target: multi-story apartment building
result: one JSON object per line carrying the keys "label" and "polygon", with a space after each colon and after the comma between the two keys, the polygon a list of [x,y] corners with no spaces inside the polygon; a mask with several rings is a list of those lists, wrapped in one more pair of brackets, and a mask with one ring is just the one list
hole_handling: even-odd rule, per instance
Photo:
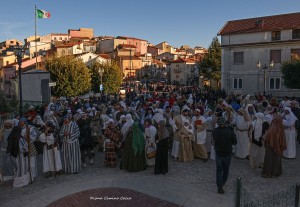
{"label": "multi-story apartment building", "polygon": [[196,63],[195,61],[190,59],[185,59],[179,58],[175,60],[170,62],[168,70],[170,71],[170,79],[171,83],[177,83],[181,85],[187,85],[187,86],[191,85],[195,85],[195,80],[197,77],[195,73],[195,69]]}
{"label": "multi-story apartment building", "polygon": [[22,44],[22,42],[15,39],[11,39],[1,42],[0,43],[0,52],[1,54],[3,50],[4,51],[11,49],[12,51],[13,49],[17,44],[17,41],[21,46]]}
{"label": "multi-story apartment building", "polygon": [[118,37],[110,39],[105,39],[101,40],[98,42],[99,46],[99,52],[102,53],[109,53],[113,51],[120,45],[131,45],[135,46],[136,49],[135,50],[136,53],[143,54],[147,53],[147,41],[145,40],[140,39],[132,37],[118,36]]}
{"label": "multi-story apartment building", "polygon": [[84,37],[93,38],[94,36],[94,30],[91,28],[81,28],[77,30],[71,29],[68,30],[68,35],[72,38],[80,37]]}
{"label": "multi-story apartment building", "polygon": [[16,62],[16,57],[13,52],[11,52],[5,55],[0,55],[0,68]]}
{"label": "multi-story apartment building", "polygon": [[155,57],[160,54],[161,54],[161,50],[158,48],[152,45],[148,45],[147,48],[147,53],[151,53],[152,56]]}
{"label": "multi-story apartment building", "polygon": [[272,16],[259,17],[247,19],[228,21],[218,33],[221,37],[222,55],[222,69],[221,87],[228,92],[233,92],[242,94],[246,94],[258,92],[262,93],[271,94],[275,96],[300,96],[300,90],[292,90],[285,87],[280,69],[282,63],[291,59],[292,55],[300,55],[300,13],[285,14]]}
{"label": "multi-story apartment building", "polygon": [[165,41],[161,43],[160,43],[154,46],[162,51],[161,52],[161,53],[165,53],[167,52],[173,54],[177,51],[175,51],[176,49],[171,46]]}
{"label": "multi-story apartment building", "polygon": [[60,57],[58,56],[71,55],[82,54],[83,52],[83,43],[66,43],[58,45],[56,47],[57,56]]}
{"label": "multi-story apartment building", "polygon": [[56,33],[53,33],[43,36],[40,37],[40,42],[49,43],[57,42],[68,41],[70,40],[70,38],[69,34]]}

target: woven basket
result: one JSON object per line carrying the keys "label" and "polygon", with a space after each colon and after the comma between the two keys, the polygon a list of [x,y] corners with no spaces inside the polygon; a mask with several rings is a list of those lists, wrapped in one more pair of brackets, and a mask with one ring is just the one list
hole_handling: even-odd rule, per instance
{"label": "woven basket", "polygon": [[148,146],[146,149],[147,154],[146,154],[148,159],[150,159],[155,158],[156,154],[156,151],[154,150],[150,152],[147,152],[149,147],[150,148],[156,149],[154,147]]}

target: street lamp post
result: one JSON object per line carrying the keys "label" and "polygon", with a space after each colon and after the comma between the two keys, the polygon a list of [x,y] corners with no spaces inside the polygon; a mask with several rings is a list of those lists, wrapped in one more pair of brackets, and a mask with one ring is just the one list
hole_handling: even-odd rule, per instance
{"label": "street lamp post", "polygon": [[[100,67],[98,70],[100,78],[100,84],[102,85],[103,84],[102,79],[104,71],[104,70],[105,69]],[[100,90],[100,92],[101,92],[101,91]]]}
{"label": "street lamp post", "polygon": [[24,56],[25,52],[25,46],[23,47],[20,46],[18,42],[17,41],[16,46],[14,52],[14,53],[17,58],[17,63],[19,67],[18,68],[19,84],[19,102],[20,100],[19,107],[19,111],[20,117],[22,114],[22,109],[23,107],[22,100],[23,102],[22,97],[22,60]]}
{"label": "street lamp post", "polygon": [[263,94],[265,97],[266,93],[266,70],[273,69],[274,65],[274,63],[272,59],[271,62],[270,62],[268,67],[265,63],[262,67],[262,65],[260,61],[258,61],[257,66],[258,70],[263,70],[264,74],[264,89]]}

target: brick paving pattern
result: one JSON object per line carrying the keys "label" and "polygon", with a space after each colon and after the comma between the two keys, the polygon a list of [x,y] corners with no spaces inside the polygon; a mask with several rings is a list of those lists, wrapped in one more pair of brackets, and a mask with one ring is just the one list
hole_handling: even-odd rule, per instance
{"label": "brick paving pattern", "polygon": [[114,206],[123,207],[178,207],[180,206],[175,204],[153,197],[149,196],[145,194],[137,192],[133,190],[124,189],[116,188],[102,188],[100,189],[95,189],[84,191],[67,196],[56,201],[48,205],[48,207],[79,207],[77,206],[84,207],[116,207]]}

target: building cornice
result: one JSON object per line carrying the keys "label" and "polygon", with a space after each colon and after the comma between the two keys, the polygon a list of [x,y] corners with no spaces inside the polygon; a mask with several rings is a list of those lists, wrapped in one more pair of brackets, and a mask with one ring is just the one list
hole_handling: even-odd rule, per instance
{"label": "building cornice", "polygon": [[275,45],[291,44],[298,43],[300,44],[300,39],[298,40],[288,40],[282,41],[266,42],[260,42],[250,43],[234,44],[225,45],[221,45],[222,48],[231,47],[245,47],[258,46]]}

